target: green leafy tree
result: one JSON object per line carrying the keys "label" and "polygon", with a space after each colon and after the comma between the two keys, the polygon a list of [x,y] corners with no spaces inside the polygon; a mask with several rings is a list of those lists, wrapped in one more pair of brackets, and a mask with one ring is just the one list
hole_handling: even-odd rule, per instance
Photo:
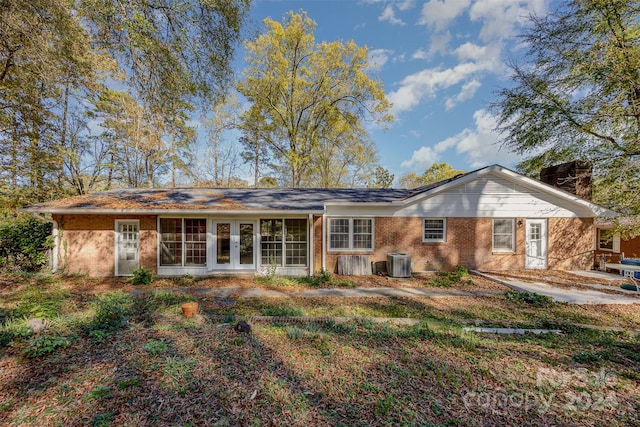
{"label": "green leafy tree", "polygon": [[32,217],[22,215],[15,219],[7,220],[6,218],[0,221],[0,267],[10,269],[18,269],[26,271],[36,271],[45,266],[48,260],[48,249],[53,247],[53,243],[51,235],[51,223],[39,221]]}
{"label": "green leafy tree", "polygon": [[391,188],[395,179],[395,175],[385,168],[381,166],[376,166],[376,167],[373,173],[373,179],[372,183],[369,187],[376,188]]}
{"label": "green leafy tree", "polygon": [[[328,42],[316,43],[314,38],[315,22],[304,13],[297,14],[290,12],[285,18],[283,24],[268,18],[263,21],[267,31],[255,40],[246,43],[245,49],[248,66],[244,73],[244,79],[237,88],[250,101],[250,108],[244,117],[245,123],[252,121],[251,126],[260,128],[260,135],[279,164],[281,174],[286,174],[288,185],[299,188],[317,163],[318,147],[331,141],[336,131],[350,130],[355,137],[362,131],[363,120],[390,121],[391,117],[387,114],[390,104],[385,97],[381,82],[371,78],[367,72],[367,48],[359,47],[353,42]],[[363,142],[359,138],[353,137],[353,143]]]}
{"label": "green leafy tree", "polygon": [[464,173],[464,170],[459,170],[454,168],[449,164],[445,162],[440,162],[442,163],[435,162],[432,166],[425,170],[422,176],[422,181],[421,185],[426,185],[448,179]]}
{"label": "green leafy tree", "polygon": [[625,214],[640,214],[640,80],[640,6],[636,0],[569,0],[558,6],[546,16],[531,16],[529,26],[522,36],[524,45],[528,46],[527,62],[523,64],[512,63],[514,87],[502,89],[494,106],[500,117],[498,129],[505,134],[504,144],[529,157],[521,166],[527,173],[535,176],[543,166],[567,160],[587,160],[593,162],[596,184],[593,197],[596,201]]}
{"label": "green leafy tree", "polygon": [[422,177],[415,172],[410,172],[403,175],[400,179],[400,187],[408,189],[416,188],[422,186]]}
{"label": "green leafy tree", "polygon": [[110,79],[117,79],[143,111],[138,141],[145,140],[141,158],[135,159],[134,164],[142,164],[144,177],[128,176],[127,185],[154,185],[160,173],[169,172],[174,185],[191,161],[190,146],[194,139],[194,130],[186,125],[194,106],[206,105],[226,92],[232,80],[231,61],[249,5],[249,0],[212,1],[208,0],[165,0],[151,2],[146,0],[12,0],[0,2],[0,187],[4,193],[11,193],[7,206],[57,197],[68,190],[81,194],[100,187],[100,183],[112,184],[123,161],[129,162],[130,146],[108,143],[97,144],[88,121],[98,119],[104,112],[94,112]]}
{"label": "green leafy tree", "polygon": [[414,172],[412,172],[405,174],[401,177],[400,182],[402,188],[415,188],[445,180],[456,176],[465,173],[465,171],[456,169],[446,162],[437,163],[437,162],[424,171],[423,175],[418,175]]}

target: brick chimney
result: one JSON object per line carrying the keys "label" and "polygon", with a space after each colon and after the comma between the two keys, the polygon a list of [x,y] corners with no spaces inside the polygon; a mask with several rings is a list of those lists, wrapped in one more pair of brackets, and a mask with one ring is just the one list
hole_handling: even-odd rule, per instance
{"label": "brick chimney", "polygon": [[578,160],[549,167],[542,169],[540,173],[540,180],[545,183],[567,191],[587,200],[592,200],[592,164],[587,161],[582,161]]}

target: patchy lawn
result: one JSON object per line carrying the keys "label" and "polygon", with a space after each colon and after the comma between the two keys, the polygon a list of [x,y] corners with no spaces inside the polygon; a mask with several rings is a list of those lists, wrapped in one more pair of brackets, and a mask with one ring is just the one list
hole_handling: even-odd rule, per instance
{"label": "patchy lawn", "polygon": [[[188,294],[160,293],[135,297],[120,291],[130,289],[124,281],[95,281],[85,278],[8,277],[0,279],[0,424],[40,426],[180,425],[310,425],[593,425],[628,426],[640,424],[640,340],[634,335],[580,329],[574,323],[640,328],[640,312],[637,306],[575,306],[553,303],[537,304],[503,294],[492,297],[408,298],[201,300],[201,313],[190,320],[180,314],[180,304],[194,298]],[[295,316],[343,316],[360,318],[349,322],[253,323],[250,335],[233,331],[234,321],[256,315]],[[519,336],[480,334],[463,330],[466,325],[548,327],[565,331],[563,335]],[[424,320],[414,326],[373,323],[365,317],[410,317]],[[46,318],[45,329],[35,334],[26,325],[28,317]],[[474,286],[465,279],[454,287]],[[175,281],[168,281],[165,287],[176,287]],[[83,286],[75,287],[74,281],[83,281]]]}

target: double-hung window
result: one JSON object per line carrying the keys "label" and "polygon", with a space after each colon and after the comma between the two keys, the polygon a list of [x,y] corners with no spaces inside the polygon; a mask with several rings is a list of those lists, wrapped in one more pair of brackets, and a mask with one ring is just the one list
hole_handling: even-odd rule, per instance
{"label": "double-hung window", "polygon": [[604,250],[616,252],[620,252],[620,234],[614,233],[612,229],[607,229],[597,228],[598,248],[600,250]]}
{"label": "double-hung window", "polygon": [[329,235],[328,237],[330,250],[373,250],[373,218],[329,218]]}
{"label": "double-hung window", "polygon": [[262,219],[260,222],[261,244],[261,265],[290,266],[307,266],[307,219]]}
{"label": "double-hung window", "polygon": [[160,266],[206,266],[206,219],[202,218],[160,218]]}
{"label": "double-hung window", "polygon": [[515,252],[515,223],[514,219],[493,219],[492,236],[492,250],[495,252]]}
{"label": "double-hung window", "polygon": [[423,222],[423,242],[446,242],[446,218],[425,218]]}

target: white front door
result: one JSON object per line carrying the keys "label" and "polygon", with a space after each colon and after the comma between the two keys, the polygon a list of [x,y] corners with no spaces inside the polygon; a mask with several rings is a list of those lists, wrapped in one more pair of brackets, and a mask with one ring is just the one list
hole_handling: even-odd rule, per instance
{"label": "white front door", "polygon": [[255,243],[256,235],[256,226],[254,221],[230,220],[214,220],[212,229],[214,240],[212,269],[244,269],[248,270],[255,269],[256,265],[255,259],[256,259]]}
{"label": "white front door", "polygon": [[547,224],[546,219],[526,219],[526,268],[531,269],[547,269]]}
{"label": "white front door", "polygon": [[139,220],[116,220],[116,252],[115,256],[116,260],[115,265],[116,275],[131,275],[133,270],[139,268]]}

